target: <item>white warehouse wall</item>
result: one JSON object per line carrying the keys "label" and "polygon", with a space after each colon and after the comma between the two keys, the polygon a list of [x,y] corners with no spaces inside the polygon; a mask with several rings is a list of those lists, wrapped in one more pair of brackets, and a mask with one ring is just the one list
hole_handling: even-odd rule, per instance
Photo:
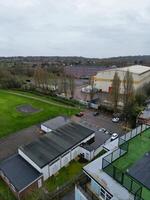
{"label": "white warehouse wall", "polygon": [[37,166],[39,165],[37,165],[27,156],[20,150],[22,149],[18,149],[18,154],[23,158],[31,165],[36,169],[37,169],[37,172],[38,170],[41,174],[41,168]]}

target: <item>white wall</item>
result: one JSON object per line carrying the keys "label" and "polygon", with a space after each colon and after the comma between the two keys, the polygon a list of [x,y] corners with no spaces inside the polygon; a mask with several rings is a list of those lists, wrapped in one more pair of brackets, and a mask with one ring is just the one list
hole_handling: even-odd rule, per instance
{"label": "white wall", "polygon": [[48,128],[45,126],[41,124],[41,130],[47,133],[52,131],[52,129]]}
{"label": "white wall", "polygon": [[43,176],[44,181],[48,179],[50,176],[49,169],[49,165],[47,165],[41,169],[41,174],[42,172]]}
{"label": "white wall", "polygon": [[75,159],[80,153],[80,147],[79,146],[77,147],[71,151],[71,160]]}
{"label": "white wall", "polygon": [[[120,70],[116,69],[113,69],[109,70],[105,70],[100,72],[99,71],[95,77],[94,75],[94,84],[97,89],[102,89],[102,91],[107,92],[108,92],[109,88],[110,86],[111,88],[113,78],[115,73],[115,71],[117,71],[119,76],[121,80],[121,84],[120,88],[121,88],[120,92],[123,93],[124,88],[123,84],[123,80],[126,72],[121,70],[120,68]],[[141,75],[134,73],[132,73],[133,78],[134,82],[133,85],[135,90],[142,86],[146,83],[149,82],[150,72],[147,72]]]}
{"label": "white wall", "polygon": [[84,158],[90,161],[91,160],[93,159],[94,155],[94,149],[93,151],[89,151],[85,149],[82,147],[80,147],[80,153],[84,154]]}
{"label": "white wall", "polygon": [[49,172],[50,176],[51,176],[57,173],[61,168],[61,163],[60,159],[54,163],[53,164],[49,166]]}
{"label": "white wall", "polygon": [[76,187],[75,188],[75,200],[88,200],[80,190]]}
{"label": "white wall", "polygon": [[18,154],[23,158],[31,165],[36,169],[37,169],[37,172],[38,170],[41,174],[41,168],[37,165],[27,156],[20,150],[22,149],[18,149]]}
{"label": "white wall", "polygon": [[97,148],[94,152],[94,158],[96,156],[102,151],[103,147],[101,146]]}
{"label": "white wall", "polygon": [[63,167],[67,165],[71,160],[71,152],[70,152],[64,156],[62,156],[61,161],[61,167]]}

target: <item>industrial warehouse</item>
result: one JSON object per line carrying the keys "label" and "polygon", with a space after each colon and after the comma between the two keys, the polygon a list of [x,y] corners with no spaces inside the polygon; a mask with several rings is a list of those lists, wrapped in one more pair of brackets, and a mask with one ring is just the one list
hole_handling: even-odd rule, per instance
{"label": "industrial warehouse", "polygon": [[110,92],[112,88],[112,82],[115,72],[117,72],[120,79],[121,80],[120,93],[123,93],[124,91],[123,82],[125,74],[128,71],[132,73],[133,81],[133,85],[135,90],[142,87],[145,84],[149,82],[150,72],[150,67],[138,65],[134,65],[132,66],[120,68],[115,68],[98,72],[96,76],[94,76],[94,87],[103,92]]}

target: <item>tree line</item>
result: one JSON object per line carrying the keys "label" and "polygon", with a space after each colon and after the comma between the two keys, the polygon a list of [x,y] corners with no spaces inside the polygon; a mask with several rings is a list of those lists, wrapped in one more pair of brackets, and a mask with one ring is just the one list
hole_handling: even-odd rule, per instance
{"label": "tree line", "polygon": [[134,88],[134,80],[131,72],[129,71],[127,71],[124,76],[123,82],[122,85],[123,87],[121,92],[121,81],[119,77],[117,72],[115,72],[112,83],[112,89],[110,93],[110,97],[113,107],[114,114],[118,112],[118,106],[119,102],[122,102],[123,106],[122,112],[125,122],[130,121],[132,126],[135,126],[137,116],[141,110],[142,110],[145,103],[145,101],[149,96],[150,98],[150,82],[145,84],[145,85],[135,91]]}

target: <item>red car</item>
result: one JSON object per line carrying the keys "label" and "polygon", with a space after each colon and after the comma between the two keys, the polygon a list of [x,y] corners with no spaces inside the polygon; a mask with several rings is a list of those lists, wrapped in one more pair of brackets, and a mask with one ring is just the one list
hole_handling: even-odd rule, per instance
{"label": "red car", "polygon": [[82,112],[80,112],[76,114],[77,117],[81,117],[85,114]]}

